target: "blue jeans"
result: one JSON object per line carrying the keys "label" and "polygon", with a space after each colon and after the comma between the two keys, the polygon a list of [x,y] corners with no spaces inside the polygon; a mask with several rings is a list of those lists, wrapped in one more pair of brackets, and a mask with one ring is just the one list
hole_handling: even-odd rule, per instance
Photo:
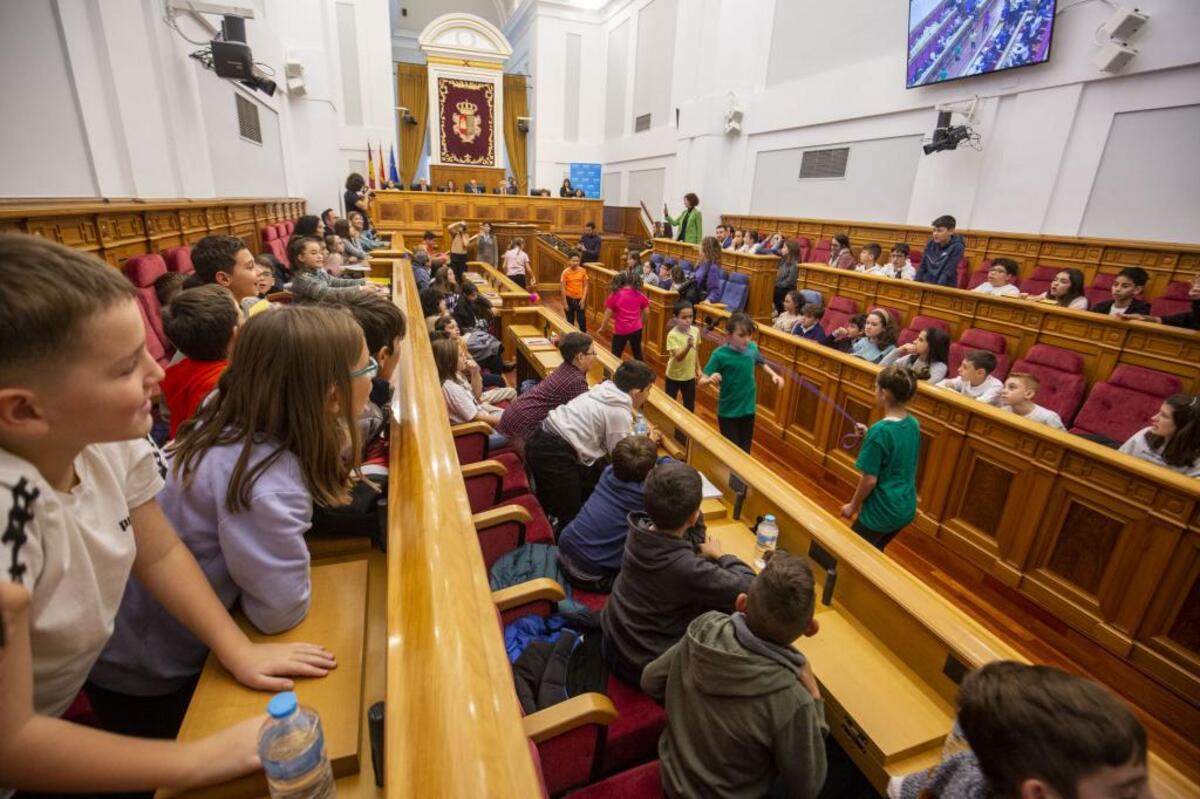
{"label": "blue jeans", "polygon": [[509,441],[509,437],[497,432],[492,432],[489,436],[488,441],[489,451],[492,451],[500,449],[508,445]]}

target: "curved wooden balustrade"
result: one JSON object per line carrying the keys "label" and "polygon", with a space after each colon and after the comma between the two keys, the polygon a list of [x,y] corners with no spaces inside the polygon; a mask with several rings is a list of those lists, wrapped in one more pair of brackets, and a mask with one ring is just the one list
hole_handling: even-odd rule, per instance
{"label": "curved wooden balustrade", "polygon": [[[826,301],[837,294],[857,301],[864,312],[877,304],[901,311],[905,325],[917,314],[942,319],[949,324],[953,341],[966,329],[975,327],[1004,335],[1010,363],[1022,357],[1033,344],[1046,344],[1080,353],[1089,383],[1105,380],[1118,364],[1131,364],[1178,375],[1187,391],[1200,393],[1200,331],[1132,321],[1039,303],[829,268],[821,265],[804,264],[799,268],[798,287],[817,290]],[[771,295],[778,257],[723,253],[722,267],[750,275],[751,289],[747,312],[758,321],[770,321]],[[655,247],[677,256],[693,245],[656,239]]]}
{"label": "curved wooden balustrade", "polygon": [[[1200,270],[1200,244],[1190,244],[1137,240],[1060,236],[958,229],[957,233],[963,237],[972,270],[977,269],[983,260],[1006,256],[1019,264],[1021,278],[1028,277],[1036,265],[1064,268],[1080,268],[1085,274],[1085,285],[1090,285],[1096,274],[1114,274],[1124,267],[1140,266],[1152,276],[1146,290],[1150,296],[1160,296],[1170,281],[1190,281]],[[769,233],[779,231],[788,237],[801,236],[809,238],[812,243],[843,233],[850,237],[853,247],[872,242],[878,243],[886,254],[893,243],[903,242],[923,251],[929,237],[931,227],[849,221],[723,214],[722,221],[740,228],[747,228]]]}
{"label": "curved wooden balustrade", "polygon": [[598,228],[602,225],[603,201],[577,198],[537,197],[518,195],[472,194],[457,192],[423,192],[380,190],[373,197],[371,212],[373,221],[380,230],[412,233],[432,229],[437,232],[456,221],[531,224],[542,230],[582,233],[586,223],[592,221]]}
{"label": "curved wooden balustrade", "polygon": [[[402,344],[397,372],[391,445],[388,533],[386,791],[388,797],[510,797],[520,799],[540,795],[505,651],[438,381],[432,370],[431,344],[418,324]],[[392,270],[397,302],[412,320],[422,318],[415,283],[406,262],[397,262]]]}
{"label": "curved wooden balustrade", "polygon": [[[644,410],[667,442],[681,442],[674,450],[721,489],[730,518],[706,515],[710,531],[719,537],[726,550],[750,559],[754,542],[744,524],[765,513],[775,513],[780,525],[780,546],[797,553],[811,553],[815,543],[836,561],[837,573],[831,606],[822,606],[817,614],[823,629],[816,637],[796,642],[809,656],[825,694],[832,734],[878,787],[887,774],[905,773],[937,761],[942,738],[952,722],[953,702],[962,668],[970,669],[995,659],[1023,659],[1021,655],[885,555],[876,551],[829,514],[655,388]],[[1158,796],[1195,796],[1197,785],[1152,754],[1154,787]],[[561,317],[543,308],[526,308],[515,314],[521,330],[566,332],[572,329]],[[543,373],[555,360],[544,353],[520,350],[533,369]],[[619,361],[603,350],[597,356],[605,373],[611,373]],[[826,572],[817,567],[818,596],[830,582]]]}
{"label": "curved wooden balustrade", "polygon": [[117,268],[130,256],[161,251],[170,247],[193,244],[206,235],[225,234],[241,237],[256,255],[261,245],[259,230],[262,225],[297,218],[305,213],[305,200],[295,198],[239,198],[134,200],[125,198],[83,198],[75,200],[53,200],[18,198],[0,200],[0,231],[16,231],[34,234],[76,249],[92,252]]}

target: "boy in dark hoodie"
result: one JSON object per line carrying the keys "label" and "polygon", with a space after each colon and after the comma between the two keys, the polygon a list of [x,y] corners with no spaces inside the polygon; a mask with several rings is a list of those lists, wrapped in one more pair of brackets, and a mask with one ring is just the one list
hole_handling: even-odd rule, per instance
{"label": "boy in dark hoodie", "polygon": [[765,796],[816,797],[826,779],[825,737],[828,733],[820,692],[807,659],[791,646],[800,635],[814,635],[819,627],[814,615],[814,577],[805,559],[777,549],[747,592],[737,596],[733,615],[711,610],[692,621],[684,637],[644,669],[640,687],[659,702],[665,701],[668,723],[659,743],[663,790],[667,797],[761,797]]}
{"label": "boy in dark hoodie", "polygon": [[703,485],[699,473],[690,465],[673,461],[654,467],[646,478],[643,494],[646,512],[631,514],[621,569],[601,617],[605,658],[612,674],[632,685],[639,685],[644,667],[681,639],[693,619],[708,610],[733,611],[736,598],[747,590],[754,576],[752,569],[735,556],[723,554],[718,540],[709,536],[696,550],[685,534],[699,520]]}
{"label": "boy in dark hoodie", "polygon": [[957,286],[957,266],[965,251],[965,241],[962,236],[955,233],[956,221],[952,215],[942,215],[931,223],[931,238],[927,241],[915,279],[918,282],[953,287]]}
{"label": "boy in dark hoodie", "polygon": [[628,516],[632,513],[644,512],[643,483],[656,461],[656,444],[648,436],[632,435],[621,440],[613,449],[612,463],[605,468],[595,489],[578,514],[562,531],[558,540],[558,564],[572,585],[581,590],[608,593],[620,569],[629,525]]}

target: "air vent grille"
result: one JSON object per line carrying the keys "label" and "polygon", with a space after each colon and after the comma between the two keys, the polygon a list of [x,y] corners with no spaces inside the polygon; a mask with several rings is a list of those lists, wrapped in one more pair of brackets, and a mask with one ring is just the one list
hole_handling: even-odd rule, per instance
{"label": "air vent grille", "polygon": [[802,160],[799,179],[818,179],[841,178],[845,177],[849,151],[849,147],[805,151],[802,156]]}
{"label": "air vent grille", "polygon": [[645,114],[635,118],[634,128],[636,132],[641,132],[649,130],[651,126],[651,114]]}
{"label": "air vent grille", "polygon": [[239,94],[235,92],[239,132],[240,137],[258,144],[262,144],[262,136],[258,105]]}

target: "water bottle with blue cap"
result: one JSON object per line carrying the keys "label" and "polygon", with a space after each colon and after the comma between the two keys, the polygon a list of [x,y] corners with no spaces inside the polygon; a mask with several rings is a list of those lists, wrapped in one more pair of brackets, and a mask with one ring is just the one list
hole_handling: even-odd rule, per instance
{"label": "water bottle with blue cap", "polygon": [[327,799],[335,796],[333,776],[325,747],[322,727],[318,713],[310,707],[299,705],[295,692],[278,693],[269,701],[267,709],[270,717],[264,724],[259,734],[258,751],[267,779],[270,795],[274,799]]}
{"label": "water bottle with blue cap", "polygon": [[776,550],[779,532],[775,516],[768,514],[759,521],[756,532],[755,565],[760,569],[765,568],[766,553]]}

